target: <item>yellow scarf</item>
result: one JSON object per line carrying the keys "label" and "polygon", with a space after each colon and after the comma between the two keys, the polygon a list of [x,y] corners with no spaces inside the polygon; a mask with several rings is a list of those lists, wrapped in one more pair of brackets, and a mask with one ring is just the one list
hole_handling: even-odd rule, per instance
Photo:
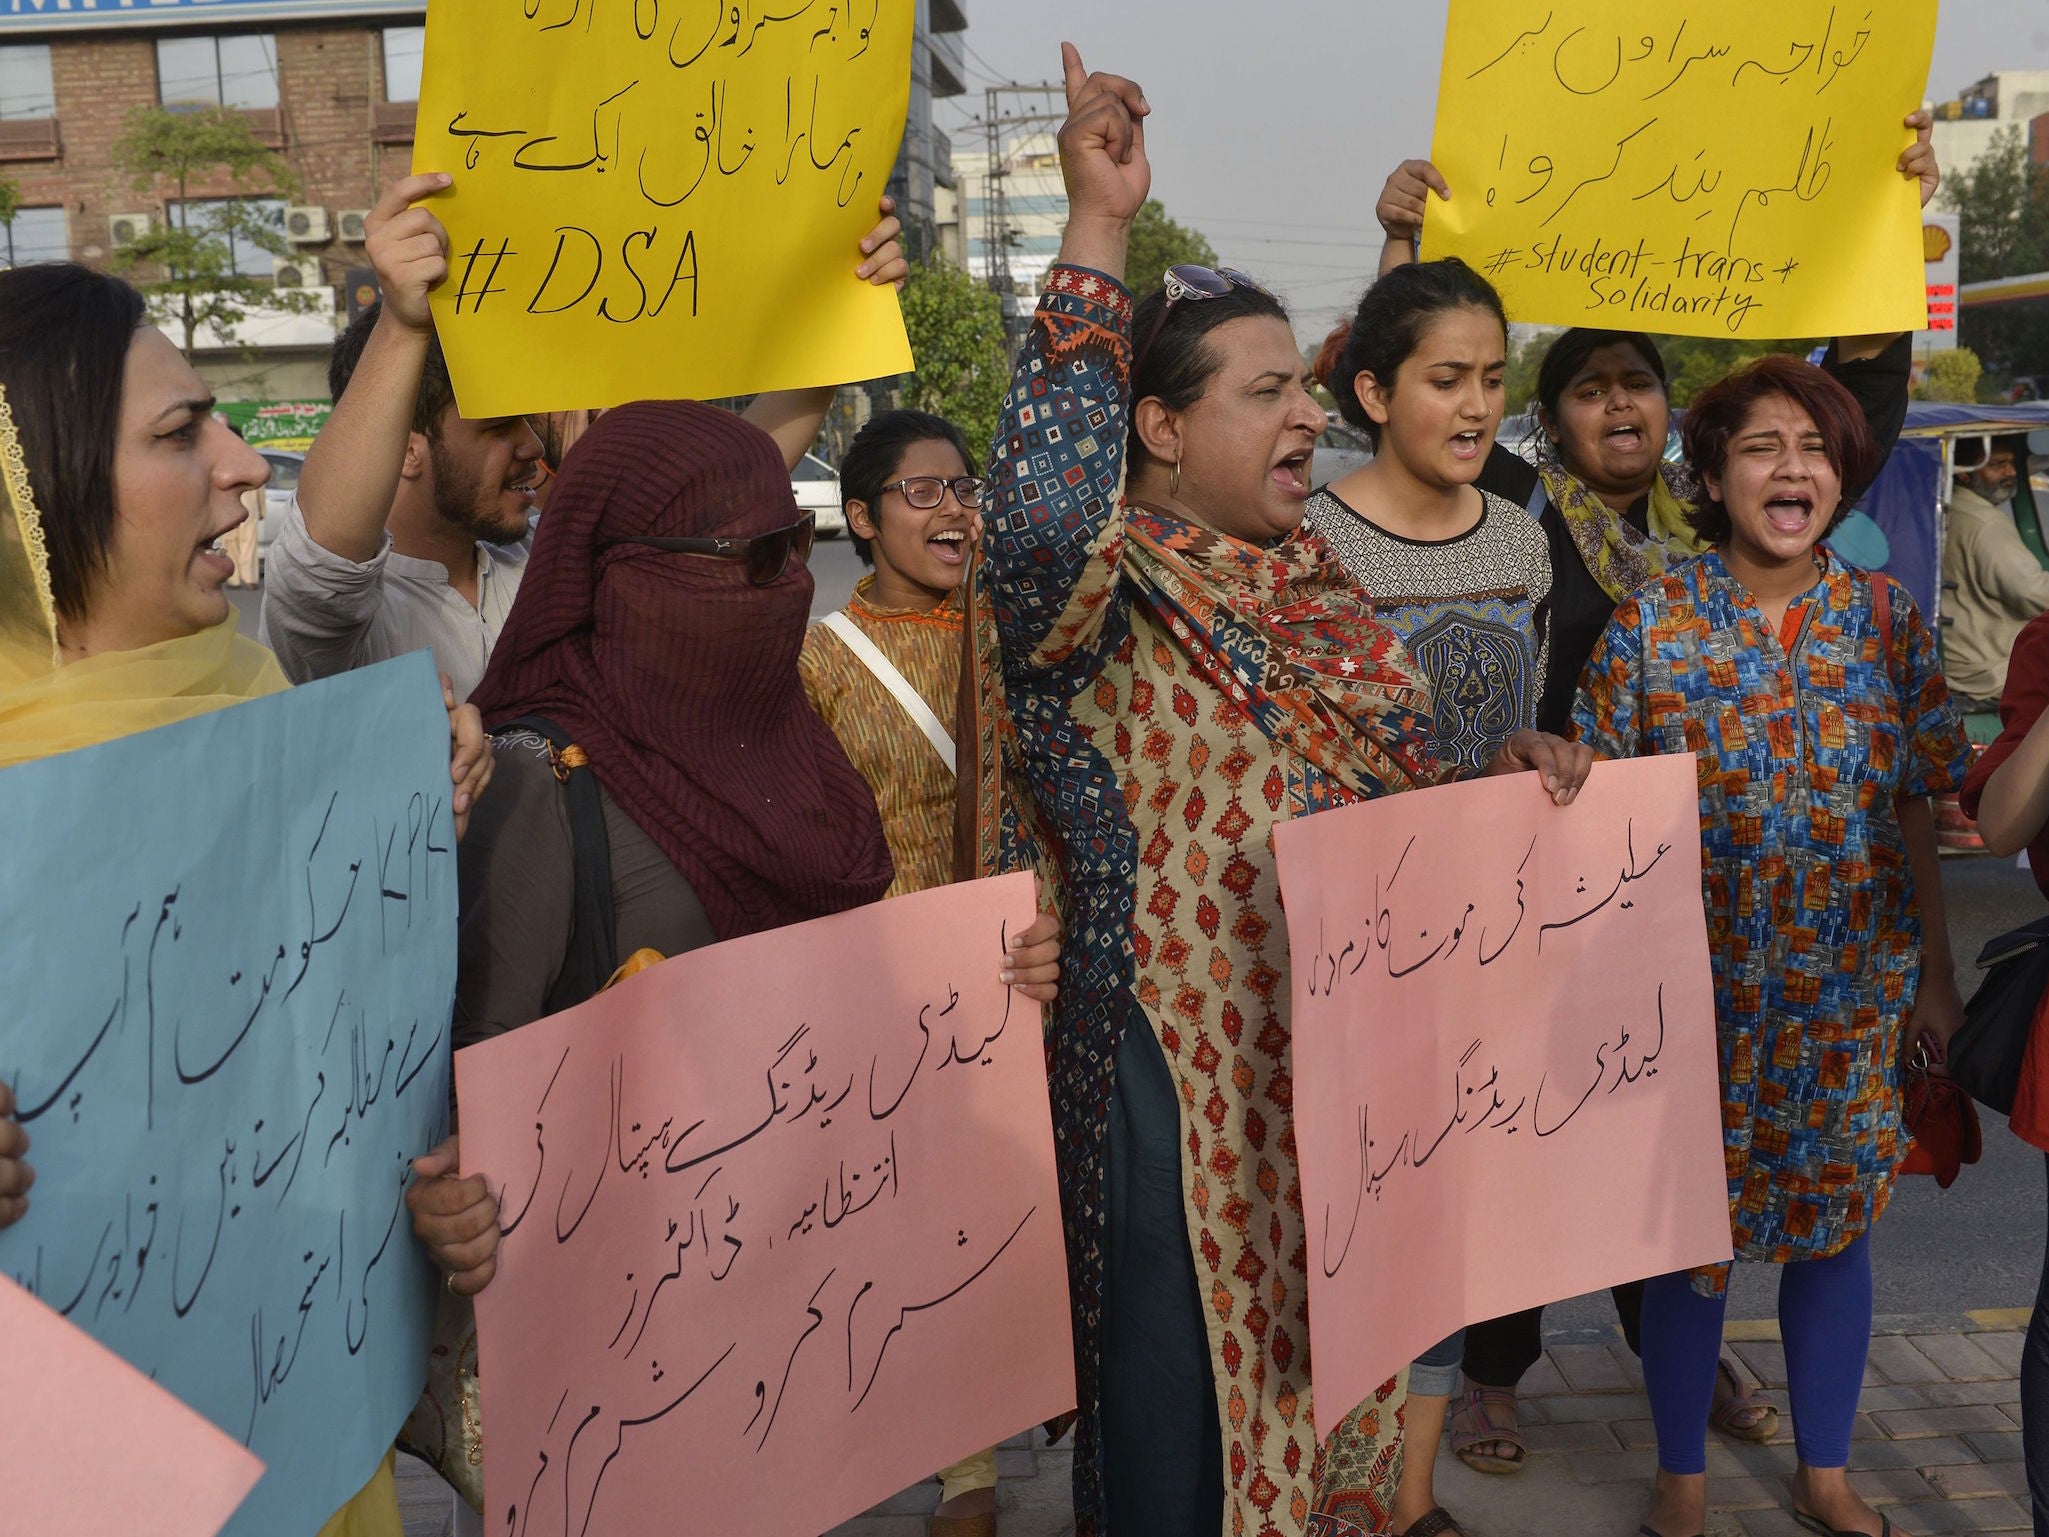
{"label": "yellow scarf", "polygon": [[175,722],[284,689],[288,684],[271,652],[237,635],[233,620],[203,632],[135,650],[107,653],[64,664],[58,648],[45,536],[4,392],[0,392],[0,768],[27,762]]}
{"label": "yellow scarf", "polygon": [[1649,493],[1648,538],[1555,461],[1540,466],[1540,474],[1552,504],[1558,508],[1587,570],[1616,603],[1664,572],[1669,564],[1704,552],[1709,547],[1692,526],[1700,494],[1682,468],[1662,463]]}

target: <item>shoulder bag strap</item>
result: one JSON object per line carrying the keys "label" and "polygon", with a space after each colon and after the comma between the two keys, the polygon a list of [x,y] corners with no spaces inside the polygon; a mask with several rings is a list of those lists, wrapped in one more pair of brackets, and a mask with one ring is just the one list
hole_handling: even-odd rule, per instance
{"label": "shoulder bag strap", "polygon": [[937,751],[949,772],[957,772],[957,754],[954,739],[925,700],[884,654],[854,622],[843,609],[821,620],[892,695]]}

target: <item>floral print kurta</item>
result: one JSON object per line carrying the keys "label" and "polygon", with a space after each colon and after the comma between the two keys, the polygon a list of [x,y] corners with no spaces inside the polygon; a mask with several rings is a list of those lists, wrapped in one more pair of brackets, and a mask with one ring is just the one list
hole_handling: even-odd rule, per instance
{"label": "floral print kurta", "polygon": [[[1601,757],[1697,753],[1704,879],[1719,1039],[1727,1170],[1736,1256],[1775,1263],[1834,1254],[1865,1232],[1885,1207],[1904,1147],[1898,1079],[1903,1024],[1914,1002],[1920,967],[1920,923],[1894,800],[1949,791],[1962,783],[1970,747],[1938,667],[1934,637],[1902,587],[1891,585],[1889,650],[1874,609],[1873,584],[1891,579],[1848,567],[1823,545],[1819,583],[1789,610],[1786,645],[1716,552],[1675,567],[1622,602],[1588,663],[1573,715],[1574,732]],[[1726,1267],[1696,1283],[1709,1290],[1726,1283]]]}

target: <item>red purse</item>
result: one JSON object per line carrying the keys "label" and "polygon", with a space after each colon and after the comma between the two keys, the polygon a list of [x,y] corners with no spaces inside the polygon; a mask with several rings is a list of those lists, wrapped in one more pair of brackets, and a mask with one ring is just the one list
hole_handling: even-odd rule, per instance
{"label": "red purse", "polygon": [[1979,1162],[1983,1147],[1981,1127],[1973,1100],[1952,1080],[1931,1074],[1925,1047],[1917,1041],[1902,1073],[1902,1121],[1913,1143],[1898,1172],[1902,1175],[1931,1175],[1944,1190],[1956,1180],[1962,1165]]}

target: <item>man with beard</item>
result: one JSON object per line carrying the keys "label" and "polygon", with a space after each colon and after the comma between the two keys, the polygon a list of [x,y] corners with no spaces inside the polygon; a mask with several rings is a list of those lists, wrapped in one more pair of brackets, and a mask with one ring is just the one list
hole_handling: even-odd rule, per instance
{"label": "man with beard", "polygon": [[2049,609],[2049,575],[2022,539],[2012,515],[2012,503],[2029,455],[2025,436],[1992,438],[1984,464],[1958,476],[1948,512],[1943,565],[1944,664],[1950,687],[1967,711],[1996,710],[2015,640],[2028,621]]}
{"label": "man with beard", "polygon": [[[437,217],[419,202],[451,186],[445,173],[423,173],[396,182],[366,221],[366,244],[382,296],[338,338],[328,368],[334,411],[307,456],[299,486],[268,557],[260,633],[295,684],[428,647],[461,700],[479,683],[518,590],[529,552],[543,446],[524,416],[470,419],[459,414],[427,298],[447,274],[448,236]],[[759,395],[744,415],[774,438],[792,468],[810,446],[833,397],[830,387]],[[857,276],[874,283],[900,283],[907,270],[890,199],[884,198],[881,222],[863,239]]]}

